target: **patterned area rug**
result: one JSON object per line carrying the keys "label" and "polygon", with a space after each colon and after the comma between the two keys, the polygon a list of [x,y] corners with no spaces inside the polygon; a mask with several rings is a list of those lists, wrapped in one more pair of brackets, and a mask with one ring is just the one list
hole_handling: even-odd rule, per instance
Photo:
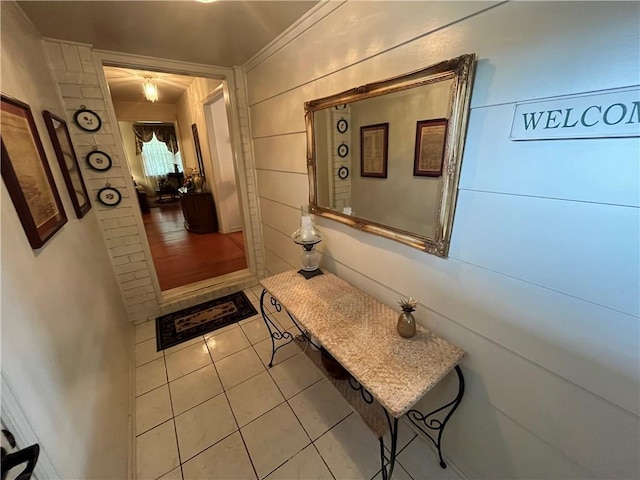
{"label": "patterned area rug", "polygon": [[156,318],[157,350],[160,351],[196,337],[258,314],[256,310],[242,291],[226,296]]}

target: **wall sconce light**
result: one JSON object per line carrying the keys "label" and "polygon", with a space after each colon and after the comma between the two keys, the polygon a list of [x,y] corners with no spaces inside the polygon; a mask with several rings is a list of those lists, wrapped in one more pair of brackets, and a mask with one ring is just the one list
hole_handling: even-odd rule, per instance
{"label": "wall sconce light", "polygon": [[151,102],[155,102],[158,101],[158,90],[156,84],[153,83],[150,76],[144,76],[145,80],[143,84],[143,89],[146,99]]}

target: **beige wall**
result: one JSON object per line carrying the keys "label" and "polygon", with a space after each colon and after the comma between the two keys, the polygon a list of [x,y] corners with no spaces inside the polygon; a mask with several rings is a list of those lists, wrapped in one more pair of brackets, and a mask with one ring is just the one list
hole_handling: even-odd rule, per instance
{"label": "beige wall", "polygon": [[205,175],[207,178],[207,185],[211,190],[213,183],[208,180],[214,178],[211,166],[211,158],[207,134],[207,128],[204,117],[203,102],[221,83],[220,81],[206,78],[196,78],[185,92],[177,103],[178,119],[180,130],[179,134],[184,153],[182,158],[186,169],[187,165],[197,170],[197,161],[195,151],[193,135],[191,126],[195,123],[197,127],[205,170]]}
{"label": "beige wall", "polygon": [[[2,378],[10,389],[37,437],[23,441],[40,443],[42,449],[40,465],[52,464],[56,472],[49,471],[39,478],[126,478],[129,438],[131,344],[131,328],[100,228],[95,198],[91,196],[92,209],[81,219],[76,219],[42,116],[42,111],[46,109],[64,118],[65,114],[49,71],[39,35],[33,31],[13,2],[1,2],[2,26],[1,58],[2,66],[2,92],[29,104],[68,218],[68,223],[39,250],[31,250],[6,188],[2,188],[2,286]],[[8,392],[3,390],[3,420],[7,421],[5,409]]]}
{"label": "beige wall", "polygon": [[[477,53],[478,59],[450,253],[446,260],[321,218],[315,219],[322,234],[322,265],[393,307],[401,294],[419,299],[417,321],[468,352],[461,365],[468,383],[464,400],[444,433],[444,453],[465,477],[489,479],[639,478],[639,264],[639,152],[637,139],[602,139],[513,142],[508,139],[515,102],[637,85],[640,58],[639,5],[635,2],[348,2],[331,3],[245,67],[268,273],[297,268],[299,250],[288,237],[299,226],[299,206],[308,200],[303,102],[400,74],[467,53]],[[453,382],[445,381],[420,404],[425,409],[452,395]],[[419,465],[432,463],[432,451],[425,451]]]}
{"label": "beige wall", "polygon": [[188,94],[186,92],[180,99],[177,104],[178,134],[181,146],[181,151],[184,168],[197,168],[197,162],[191,125],[195,122],[192,121],[193,116],[190,105]]}
{"label": "beige wall", "polygon": [[173,123],[177,120],[178,109],[176,104],[171,104],[144,102],[134,102],[118,101],[113,103],[114,109],[119,121],[141,122],[150,121]]}

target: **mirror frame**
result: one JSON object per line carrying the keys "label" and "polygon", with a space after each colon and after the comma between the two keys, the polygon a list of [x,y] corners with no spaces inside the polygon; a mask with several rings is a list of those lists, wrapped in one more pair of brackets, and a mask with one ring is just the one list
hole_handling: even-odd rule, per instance
{"label": "mirror frame", "polygon": [[[413,72],[347,90],[343,92],[311,101],[305,102],[305,116],[307,140],[307,163],[309,182],[309,208],[311,213],[340,222],[354,228],[400,242],[423,251],[443,257],[447,256],[449,247],[457,197],[457,192],[467,125],[475,62],[475,54],[466,54]],[[451,113],[445,146],[445,153],[442,176],[442,192],[438,201],[437,223],[434,238],[428,237],[339,212],[318,205],[317,194],[316,155],[314,125],[314,112],[344,104],[421,86],[454,78],[453,94],[451,101]]]}

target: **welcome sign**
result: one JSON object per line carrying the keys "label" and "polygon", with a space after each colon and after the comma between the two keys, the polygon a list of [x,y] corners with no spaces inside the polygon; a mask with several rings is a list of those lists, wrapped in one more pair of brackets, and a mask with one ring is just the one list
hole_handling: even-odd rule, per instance
{"label": "welcome sign", "polygon": [[612,92],[569,96],[545,101],[520,103],[516,104],[510,136],[510,140],[530,140],[572,138],[633,137],[640,136],[640,88],[636,87]]}

